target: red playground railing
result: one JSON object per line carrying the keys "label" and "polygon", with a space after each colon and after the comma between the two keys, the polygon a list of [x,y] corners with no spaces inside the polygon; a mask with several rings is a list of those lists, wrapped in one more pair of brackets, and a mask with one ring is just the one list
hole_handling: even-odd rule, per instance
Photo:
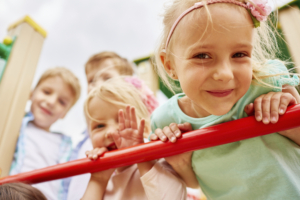
{"label": "red playground railing", "polygon": [[193,150],[202,149],[224,144],[238,141],[268,134],[293,128],[300,126],[300,104],[289,107],[284,115],[279,117],[279,121],[275,124],[270,124],[266,125],[261,122],[257,122],[254,117],[248,117],[209,127],[185,133],[176,143],[156,141],[118,150],[107,152],[96,161],[92,161],[86,158],[73,161],[28,172],[6,177],[0,179],[0,184],[15,182],[24,182],[32,184],[42,182],[69,177],[81,174],[99,171],[133,164],[170,156]]}

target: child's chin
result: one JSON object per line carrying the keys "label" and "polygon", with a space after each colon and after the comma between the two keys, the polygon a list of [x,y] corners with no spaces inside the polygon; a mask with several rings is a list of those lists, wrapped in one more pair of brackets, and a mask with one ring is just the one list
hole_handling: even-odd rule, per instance
{"label": "child's chin", "polygon": [[232,107],[225,108],[223,107],[224,108],[214,109],[214,111],[210,114],[217,116],[221,116],[226,114],[230,111]]}

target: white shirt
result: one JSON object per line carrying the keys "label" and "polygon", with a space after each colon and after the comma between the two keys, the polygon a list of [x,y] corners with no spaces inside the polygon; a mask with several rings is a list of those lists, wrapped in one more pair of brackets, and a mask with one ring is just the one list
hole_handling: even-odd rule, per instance
{"label": "white shirt", "polygon": [[[33,123],[29,123],[25,130],[26,135],[25,142],[25,156],[23,164],[21,168],[20,173],[26,172],[58,164],[60,155],[59,156],[61,142],[62,138],[59,134],[48,132],[37,127]],[[57,200],[58,193],[62,183],[58,180],[53,181],[45,182],[44,183],[34,184],[33,186],[37,188],[45,195],[48,200]]]}

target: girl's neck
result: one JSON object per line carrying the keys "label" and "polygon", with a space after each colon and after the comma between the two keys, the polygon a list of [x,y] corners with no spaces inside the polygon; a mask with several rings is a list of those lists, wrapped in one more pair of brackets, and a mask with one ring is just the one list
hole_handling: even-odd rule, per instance
{"label": "girl's neck", "polygon": [[210,115],[212,115],[211,114],[207,112],[200,107],[196,104],[190,99],[186,96],[183,96],[185,97],[179,99],[178,102],[178,104],[182,112],[191,117],[196,118],[201,118],[206,117]]}

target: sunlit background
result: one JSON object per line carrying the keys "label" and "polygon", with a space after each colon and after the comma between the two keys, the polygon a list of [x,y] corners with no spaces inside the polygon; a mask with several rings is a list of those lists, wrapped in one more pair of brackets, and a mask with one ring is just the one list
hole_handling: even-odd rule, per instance
{"label": "sunlit background", "polygon": [[[33,83],[33,87],[41,75],[47,68],[57,66],[63,66],[73,71],[80,80],[82,88],[82,94],[79,100],[64,119],[59,121],[53,125],[51,129],[72,136],[75,143],[80,139],[80,134],[86,127],[83,112],[83,102],[86,97],[87,89],[84,68],[85,63],[91,55],[103,51],[114,51],[127,59],[131,60],[150,55],[156,46],[161,29],[163,6],[168,0],[63,0],[0,0],[0,41],[6,36],[8,26],[26,15],[28,15],[47,31],[48,35],[44,43]],[[290,1],[287,0],[278,2],[275,7],[282,5]]]}

